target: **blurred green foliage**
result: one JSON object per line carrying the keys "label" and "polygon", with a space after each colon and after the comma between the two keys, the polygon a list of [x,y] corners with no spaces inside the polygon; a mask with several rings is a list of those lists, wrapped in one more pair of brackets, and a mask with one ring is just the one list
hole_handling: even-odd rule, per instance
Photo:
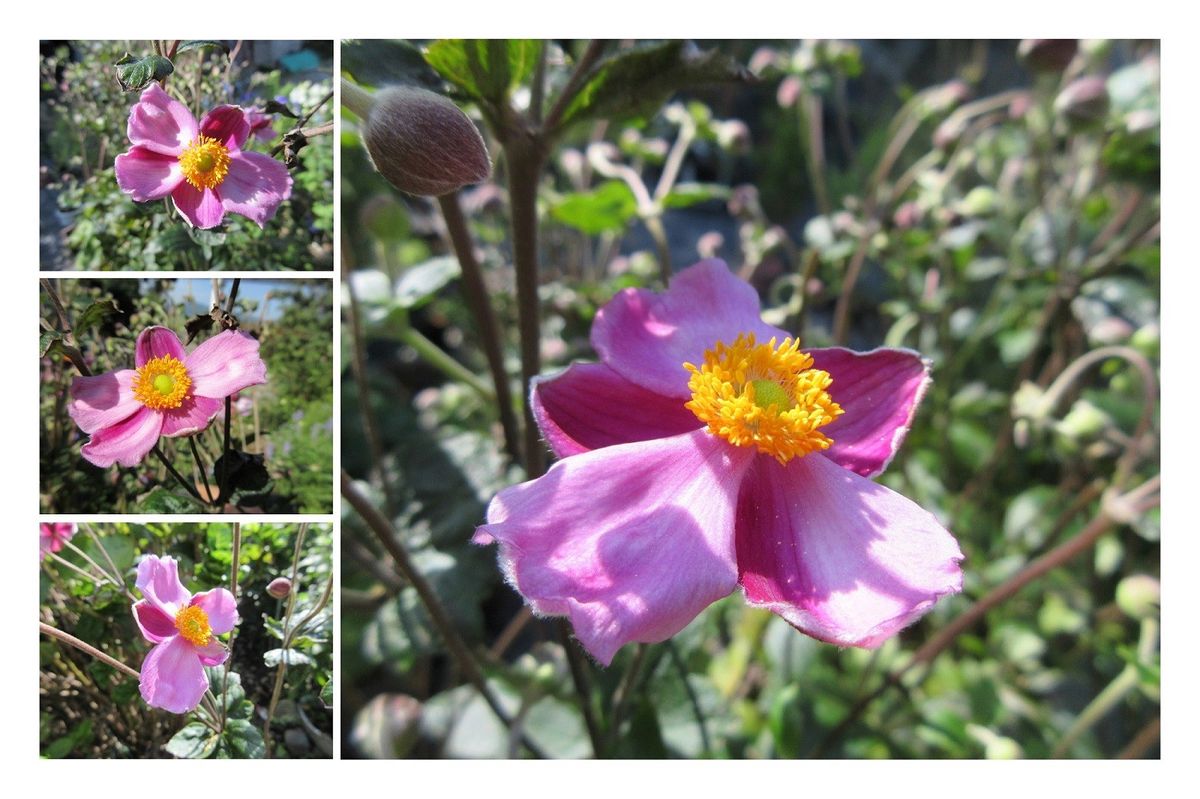
{"label": "blurred green foliage", "polygon": [[[659,269],[719,255],[759,290],[767,322],[796,331],[808,346],[910,347],[932,360],[934,381],[901,452],[879,480],[930,510],[956,534],[964,552],[964,590],[876,651],[841,650],[805,637],[775,615],[747,608],[738,596],[714,604],[670,642],[621,650],[610,669],[590,668],[590,707],[608,724],[617,694],[629,696],[604,755],[624,757],[1008,758],[1154,756],[1158,700],[1157,604],[1128,601],[1129,587],[1159,574],[1157,410],[1138,364],[1157,376],[1159,299],[1159,60],[1154,43],[1087,41],[1068,47],[1068,66],[1017,54],[1013,42],[706,42],[750,66],[758,82],[679,95],[658,112],[629,117],[630,105],[566,132],[549,153],[539,190],[543,372],[595,357],[587,336],[597,309],[624,286],[662,287]],[[468,542],[494,492],[524,478],[502,455],[492,400],[409,344],[414,328],[475,374],[486,375],[481,339],[453,272],[425,281],[445,253],[434,203],[396,194],[370,169],[351,115],[343,114],[343,213],[355,306],[343,306],[343,465],[387,516],[486,667],[491,687],[548,755],[575,758],[593,753],[554,625],[529,619],[493,564]],[[516,754],[511,738],[477,694],[454,674],[426,613],[353,510],[343,517],[343,667],[348,751],[361,756],[501,757]],[[521,69],[493,84],[476,74],[454,77],[436,56],[452,46],[346,42],[343,63],[364,87],[404,81],[436,89],[439,68],[448,93],[481,123],[494,120],[497,103],[527,96],[529,76]],[[1075,536],[1109,507],[1105,492],[1118,480],[1152,498],[1075,557],[989,609],[921,669],[888,686],[918,648],[994,589]],[[461,193],[502,330],[507,373],[520,374],[505,166],[498,160],[496,181]],[[548,97],[563,86],[585,44],[548,42]],[[1078,102],[1077,82],[1101,85],[1104,101]],[[355,325],[360,332],[362,379],[355,378]],[[400,287],[425,285],[420,303]],[[376,429],[368,432],[364,404],[372,408]]]}
{"label": "blurred green foliage", "polygon": [[[264,757],[263,722],[275,688],[280,636],[287,614],[287,602],[267,594],[267,585],[277,577],[297,575],[291,625],[297,627],[273,722],[274,757],[330,757],[332,721],[331,704],[321,699],[332,680],[332,607],[316,611],[332,574],[332,528],[328,525],[309,525],[295,564],[298,525],[241,524],[237,596],[240,621],[225,642],[232,647],[228,666],[207,668],[214,697],[227,716],[225,731],[216,733],[192,715],[178,715],[148,707],[140,697],[137,681],[68,645],[44,636],[40,646],[40,745],[43,758]],[[135,587],[137,563],[146,555],[170,556],[178,562],[180,580],[193,593],[220,586],[230,589],[233,535],[231,523],[82,524],[68,547],[42,563],[39,620],[72,635],[137,671],[152,646],[143,639],[131,612],[131,601],[142,598]],[[296,624],[315,611],[302,629]]]}

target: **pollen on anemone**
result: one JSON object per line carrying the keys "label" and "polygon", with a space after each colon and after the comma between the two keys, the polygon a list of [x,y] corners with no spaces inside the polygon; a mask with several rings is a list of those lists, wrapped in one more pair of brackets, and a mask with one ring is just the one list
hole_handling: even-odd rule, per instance
{"label": "pollen on anemone", "polygon": [[142,664],[139,688],[143,699],[151,706],[177,713],[186,713],[196,708],[209,685],[203,667],[223,664],[230,653],[217,636],[231,631],[238,620],[235,599],[227,589],[218,588],[192,595],[179,579],[177,563],[170,557],[149,555],[139,563],[136,585],[145,597],[132,605],[135,619],[145,639],[154,646]]}
{"label": "pollen on anemone", "polygon": [[887,348],[859,354],[842,348],[802,349],[796,339],[760,320],[757,292],[714,259],[680,271],[664,294],[626,288],[598,312],[590,337],[602,363],[576,365],[534,382],[529,400],[542,434],[560,460],[543,477],[500,491],[473,539],[480,544],[499,543],[499,563],[507,579],[539,615],[568,616],[583,647],[606,666],[625,643],[662,641],[678,632],[707,606],[740,586],[748,604],[772,610],[804,633],[836,645],[875,647],[927,612],[941,596],[961,590],[960,550],[952,535],[925,509],[869,479],[883,471],[899,448],[929,382],[929,364],[913,351]]}
{"label": "pollen on anemone", "polygon": [[135,369],[125,369],[99,375],[74,377],[68,411],[72,419],[91,438],[80,450],[84,458],[96,466],[107,467],[115,463],[128,467],[138,464],[155,445],[160,436],[179,437],[201,432],[224,407],[224,398],[251,386],[266,382],[266,367],[259,355],[259,342],[245,332],[228,330],[210,337],[188,354],[176,334],[168,328],[157,326],[144,329],[135,343]]}
{"label": "pollen on anemone", "polygon": [[239,106],[221,105],[210,110],[199,123],[182,103],[170,97],[157,82],[151,82],[131,109],[126,132],[133,146],[114,160],[118,186],[136,202],[146,202],[170,197],[181,216],[193,227],[206,229],[220,225],[227,211],[248,217],[261,228],[274,215],[280,203],[290,196],[293,181],[284,165],[265,154],[241,150],[255,123]]}

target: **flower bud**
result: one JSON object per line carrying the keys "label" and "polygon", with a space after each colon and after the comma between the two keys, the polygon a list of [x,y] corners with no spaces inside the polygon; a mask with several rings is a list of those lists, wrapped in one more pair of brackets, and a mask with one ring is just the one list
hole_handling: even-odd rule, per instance
{"label": "flower bud", "polygon": [[452,101],[434,92],[414,87],[395,86],[376,93],[363,126],[363,141],[376,170],[396,188],[408,194],[427,196],[442,196],[467,185],[482,182],[490,176],[491,165],[482,137],[474,124]]}
{"label": "flower bud", "polygon": [[1078,41],[1073,39],[1025,39],[1018,45],[1017,56],[1029,69],[1039,72],[1052,72],[1059,73],[1065,70],[1074,57],[1078,49]]}
{"label": "flower bud", "polygon": [[1109,110],[1109,98],[1104,78],[1097,76],[1088,76],[1072,82],[1056,98],[1054,105],[1056,111],[1066,117],[1068,121],[1076,125],[1085,126],[1103,121]]}
{"label": "flower bud", "polygon": [[1138,574],[1124,578],[1118,585],[1116,591],[1116,601],[1119,608],[1131,618],[1138,619],[1152,618],[1158,615],[1161,601],[1161,586],[1158,580],[1146,574]]}
{"label": "flower bud", "polygon": [[292,587],[291,582],[287,577],[278,577],[270,582],[267,588],[268,594],[277,599],[283,599],[289,596]]}

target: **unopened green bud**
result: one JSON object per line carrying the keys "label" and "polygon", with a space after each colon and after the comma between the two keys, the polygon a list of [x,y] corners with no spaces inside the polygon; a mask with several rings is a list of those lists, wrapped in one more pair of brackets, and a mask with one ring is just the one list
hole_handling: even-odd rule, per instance
{"label": "unopened green bud", "polygon": [[1066,437],[1075,441],[1083,441],[1095,438],[1113,423],[1110,416],[1087,400],[1082,399],[1075,402],[1071,409],[1056,426],[1059,433]]}
{"label": "unopened green bud", "polygon": [[477,128],[461,109],[446,97],[424,89],[406,86],[396,86],[379,91],[373,97],[363,125],[363,141],[377,171],[395,187],[405,193],[422,196],[443,196],[468,185],[483,182],[490,176],[491,164],[484,142]]}
{"label": "unopened green bud", "polygon": [[1159,613],[1161,598],[1161,583],[1150,575],[1139,574],[1127,577],[1118,584],[1116,591],[1116,602],[1119,608],[1130,617],[1139,620],[1156,617]]}

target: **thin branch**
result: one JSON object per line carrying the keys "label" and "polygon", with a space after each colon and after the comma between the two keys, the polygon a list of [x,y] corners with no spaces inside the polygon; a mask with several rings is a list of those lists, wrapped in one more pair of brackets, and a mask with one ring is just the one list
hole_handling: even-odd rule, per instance
{"label": "thin branch", "polygon": [[547,115],[541,129],[552,133],[556,132],[563,115],[583,85],[584,81],[589,75],[593,67],[602,55],[607,43],[603,40],[592,40],[587,46],[565,86]]}
{"label": "thin branch", "polygon": [[74,647],[86,653],[112,667],[140,681],[140,673],[136,670],[115,659],[96,648],[61,630],[43,622],[38,622],[41,633],[57,639]]}

